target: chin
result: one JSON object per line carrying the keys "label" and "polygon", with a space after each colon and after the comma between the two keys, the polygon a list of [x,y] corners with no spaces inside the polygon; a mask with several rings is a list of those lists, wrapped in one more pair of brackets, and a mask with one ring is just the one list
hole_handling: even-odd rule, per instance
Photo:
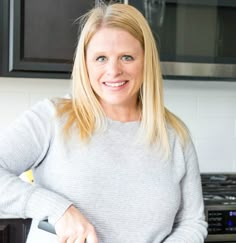
{"label": "chin", "polygon": [[114,97],[110,99],[103,99],[102,103],[106,104],[107,105],[111,105],[116,106],[129,104],[129,102],[123,99],[114,99]]}

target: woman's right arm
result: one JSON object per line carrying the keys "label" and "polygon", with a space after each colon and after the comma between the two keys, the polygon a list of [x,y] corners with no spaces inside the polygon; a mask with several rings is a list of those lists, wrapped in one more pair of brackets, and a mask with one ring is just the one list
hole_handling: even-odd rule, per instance
{"label": "woman's right arm", "polygon": [[46,219],[55,227],[59,242],[65,242],[69,239],[73,241],[77,239],[80,242],[84,242],[85,238],[87,243],[97,243],[98,241],[94,228],[82,214],[73,206],[71,201],[62,196],[39,185],[30,184],[21,180],[18,176],[23,172],[40,164],[50,148],[50,144],[54,134],[53,118],[55,120],[55,108],[53,103],[48,100],[39,103],[26,112],[10,126],[0,134],[0,195],[4,195],[0,197],[0,212],[24,218],[32,218],[40,220]]}
{"label": "woman's right arm", "polygon": [[54,130],[52,124],[55,114],[55,109],[53,104],[50,100],[45,100],[37,104],[27,111],[12,124],[0,134],[0,213],[17,216],[23,218],[48,219],[50,223],[54,224],[63,214],[72,203],[66,198],[38,185],[30,184],[21,180],[18,176],[23,172],[40,164],[50,147],[50,143],[54,135]]}

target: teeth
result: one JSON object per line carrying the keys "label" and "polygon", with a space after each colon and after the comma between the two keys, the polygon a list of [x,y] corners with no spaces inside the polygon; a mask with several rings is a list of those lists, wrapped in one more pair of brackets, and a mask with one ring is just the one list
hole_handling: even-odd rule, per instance
{"label": "teeth", "polygon": [[113,83],[109,83],[105,82],[106,85],[112,87],[118,87],[123,85],[127,82],[124,81],[123,82]]}

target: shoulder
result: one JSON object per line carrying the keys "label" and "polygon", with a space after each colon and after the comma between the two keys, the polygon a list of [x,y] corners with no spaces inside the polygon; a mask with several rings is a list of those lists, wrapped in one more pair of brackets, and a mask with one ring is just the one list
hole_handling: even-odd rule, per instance
{"label": "shoulder", "polygon": [[57,116],[57,103],[59,99],[60,98],[55,98],[49,99],[48,97],[37,102],[32,105],[13,121],[10,125],[17,126],[19,123],[19,125],[32,126],[37,126],[37,125],[45,127],[49,127],[52,122],[56,120]]}
{"label": "shoulder", "polygon": [[48,100],[47,98],[42,100],[37,102],[38,103],[33,104],[30,110],[34,112],[43,113],[54,113],[55,111],[55,102],[53,100],[49,99]]}
{"label": "shoulder", "polygon": [[47,98],[46,98],[42,100],[37,102],[38,103],[33,104],[29,111],[37,114],[43,116],[54,116],[57,114],[58,106],[61,104],[66,103],[71,100],[71,99],[70,95],[66,95],[63,97],[56,97],[51,99]]}
{"label": "shoulder", "polygon": [[184,125],[185,127],[186,135],[183,139],[175,128],[170,124],[168,124],[167,127],[168,136],[169,140],[170,148],[172,152],[176,149],[180,150],[184,157],[187,159],[190,157],[194,156],[194,157],[196,156],[196,152],[194,143],[190,133],[186,125]]}
{"label": "shoulder", "polygon": [[29,110],[26,111],[23,115],[23,117],[27,118],[33,121],[40,120],[47,120],[52,118],[55,117],[56,113],[55,102],[54,104],[53,100],[48,99],[44,99],[40,101],[39,101],[31,106]]}
{"label": "shoulder", "polygon": [[181,178],[188,172],[186,171],[192,170],[198,173],[199,170],[198,165],[198,159],[195,147],[192,139],[190,135],[189,134],[188,139],[186,139],[184,144],[182,143],[180,138],[178,134],[174,128],[169,126],[168,131],[169,136],[170,154],[170,159],[173,167],[176,174]]}

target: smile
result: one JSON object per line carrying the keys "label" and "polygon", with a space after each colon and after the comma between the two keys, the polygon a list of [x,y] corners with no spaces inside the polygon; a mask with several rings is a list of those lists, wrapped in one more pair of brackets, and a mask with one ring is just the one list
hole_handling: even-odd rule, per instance
{"label": "smile", "polygon": [[127,82],[128,81],[123,81],[121,82],[113,82],[115,83],[109,82],[104,82],[105,85],[111,87],[120,87],[126,84]]}

